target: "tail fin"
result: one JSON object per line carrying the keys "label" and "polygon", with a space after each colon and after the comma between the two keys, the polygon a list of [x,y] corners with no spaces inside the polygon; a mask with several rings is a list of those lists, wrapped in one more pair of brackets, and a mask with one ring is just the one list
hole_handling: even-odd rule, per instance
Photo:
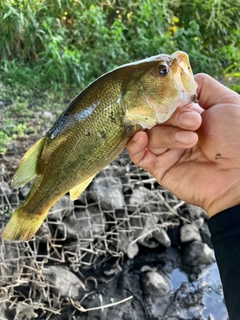
{"label": "tail fin", "polygon": [[21,240],[28,241],[37,231],[40,227],[47,215],[48,211],[47,211],[40,215],[39,214],[37,215],[26,213],[24,209],[24,206],[17,208],[14,212],[10,220],[4,230],[2,234],[2,238],[5,240]]}

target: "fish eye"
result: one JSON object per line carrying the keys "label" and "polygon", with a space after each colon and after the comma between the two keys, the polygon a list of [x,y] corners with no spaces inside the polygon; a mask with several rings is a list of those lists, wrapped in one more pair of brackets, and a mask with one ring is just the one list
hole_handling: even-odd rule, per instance
{"label": "fish eye", "polygon": [[158,69],[159,74],[162,78],[163,77],[167,76],[169,69],[168,71],[168,66],[164,65],[160,65]]}

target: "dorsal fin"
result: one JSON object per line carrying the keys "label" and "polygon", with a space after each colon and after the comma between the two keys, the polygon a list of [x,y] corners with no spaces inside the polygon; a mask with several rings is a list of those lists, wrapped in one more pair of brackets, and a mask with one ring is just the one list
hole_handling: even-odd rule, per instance
{"label": "dorsal fin", "polygon": [[43,137],[34,144],[25,154],[19,164],[14,174],[12,181],[12,186],[15,188],[21,187],[28,183],[29,181],[33,179],[36,174],[36,169],[38,160],[40,155],[42,151],[45,140],[45,137]]}

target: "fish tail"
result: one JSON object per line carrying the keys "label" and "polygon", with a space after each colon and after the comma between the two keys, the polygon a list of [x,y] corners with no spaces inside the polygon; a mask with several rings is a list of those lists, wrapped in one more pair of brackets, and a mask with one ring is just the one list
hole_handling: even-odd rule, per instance
{"label": "fish tail", "polygon": [[40,227],[47,215],[48,211],[44,212],[40,214],[31,214],[27,213],[24,207],[25,206],[21,206],[15,210],[10,220],[6,226],[2,234],[2,238],[5,240],[10,240],[8,241],[17,240],[22,240],[27,241],[31,239],[31,238],[37,231]]}

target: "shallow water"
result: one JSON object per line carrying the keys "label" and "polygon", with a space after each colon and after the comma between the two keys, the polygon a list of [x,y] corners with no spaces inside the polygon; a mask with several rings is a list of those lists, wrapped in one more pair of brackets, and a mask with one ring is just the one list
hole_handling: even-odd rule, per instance
{"label": "shallow water", "polygon": [[[202,306],[202,315],[206,317],[210,315],[217,320],[228,320],[228,315],[227,310],[224,302],[222,290],[222,286],[221,282],[218,268],[216,263],[210,264],[210,266],[203,270],[198,279],[199,280],[192,283],[195,287],[200,286],[204,289],[204,296],[203,300],[204,306]],[[170,276],[172,285],[175,290],[177,289],[185,282],[189,283],[188,276],[182,271],[178,268],[173,270]]]}

